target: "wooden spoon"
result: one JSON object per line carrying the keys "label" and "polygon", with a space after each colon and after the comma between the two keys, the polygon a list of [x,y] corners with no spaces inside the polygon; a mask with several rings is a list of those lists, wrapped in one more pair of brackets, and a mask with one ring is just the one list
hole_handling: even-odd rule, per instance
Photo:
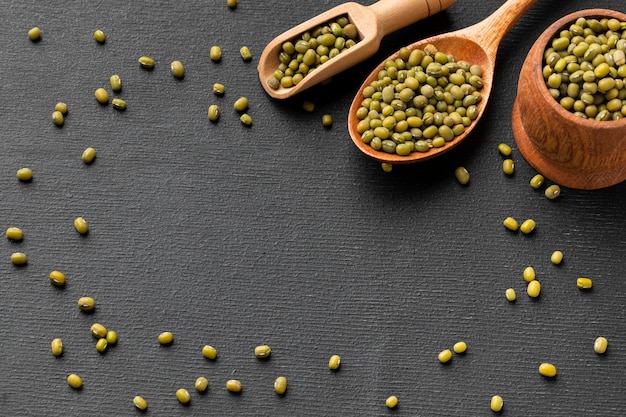
{"label": "wooden spoon", "polygon": [[439,35],[416,42],[408,46],[409,49],[423,49],[426,45],[431,44],[444,53],[454,55],[457,61],[464,60],[471,64],[477,64],[482,68],[484,86],[481,91],[482,100],[477,104],[478,110],[478,116],[464,132],[440,148],[432,148],[427,152],[413,152],[406,157],[375,150],[370,146],[362,142],[360,134],[357,130],[358,119],[355,114],[361,106],[364,88],[378,77],[378,73],[384,66],[384,62],[398,57],[398,53],[393,54],[374,69],[362,85],[353,101],[349,111],[348,120],[348,129],[354,143],[358,148],[368,156],[380,162],[399,164],[413,163],[430,159],[451,149],[463,141],[471,132],[483,114],[489,98],[493,81],[496,55],[500,42],[504,36],[520,17],[526,13],[538,0],[509,0],[483,21],[461,30]]}
{"label": "wooden spoon", "polygon": [[[344,3],[302,23],[278,36],[269,43],[263,51],[259,61],[258,68],[259,77],[263,87],[270,96],[279,99],[285,99],[330,78],[348,68],[370,57],[377,51],[381,41],[384,36],[445,9],[451,6],[455,0],[381,0],[369,6],[365,6],[352,2]],[[305,32],[330,21],[346,14],[351,22],[355,25],[359,33],[360,40],[352,47],[317,68],[296,85],[288,88],[282,86],[275,90],[269,86],[267,81],[273,74],[280,64],[279,57],[283,43],[298,38]]]}

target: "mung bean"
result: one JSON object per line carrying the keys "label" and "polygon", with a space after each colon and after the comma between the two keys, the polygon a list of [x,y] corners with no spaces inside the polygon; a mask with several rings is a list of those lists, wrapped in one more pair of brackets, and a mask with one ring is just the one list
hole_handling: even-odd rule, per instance
{"label": "mung bean", "polygon": [[52,114],[52,119],[53,123],[57,126],[62,126],[64,123],[64,118],[63,113],[57,110],[54,110]]}
{"label": "mung bean", "polygon": [[464,185],[468,184],[468,183],[470,179],[470,175],[466,168],[465,168],[461,166],[455,169],[454,173],[457,180],[460,184]]}
{"label": "mung bean", "polygon": [[88,312],[94,310],[96,303],[94,298],[84,296],[86,297],[80,297],[78,300],[78,308],[82,311]]}
{"label": "mung bean", "polygon": [[392,172],[393,168],[393,164],[389,163],[387,163],[383,162],[382,164],[381,162],[381,167],[384,172],[388,173]]}
{"label": "mung bean", "polygon": [[276,394],[281,395],[285,393],[287,389],[287,378],[283,376],[280,376],[275,379],[274,385],[274,389],[276,393]]}
{"label": "mung bean", "polygon": [[196,380],[194,384],[195,389],[199,392],[201,393],[206,392],[209,386],[209,382],[207,378],[203,376],[199,376]]}
{"label": "mung bean", "polygon": [[118,339],[118,336],[116,331],[112,330],[108,330],[105,337],[106,340],[109,345],[113,345],[117,343]]}
{"label": "mung bean", "polygon": [[226,388],[229,392],[233,392],[236,393],[241,392],[242,388],[242,384],[239,380],[231,379],[226,382]]}
{"label": "mung bean", "polygon": [[121,111],[125,110],[127,106],[126,101],[120,98],[114,98],[111,102],[111,103],[113,107],[114,108]]}
{"label": "mung bean", "polygon": [[549,199],[555,199],[560,195],[561,191],[560,187],[558,185],[554,184],[546,188],[545,192],[545,196]]}
{"label": "mung bean", "polygon": [[214,347],[209,345],[205,345],[202,349],[202,355],[206,358],[211,360],[215,360],[217,356],[217,349]]}
{"label": "mung bean", "polygon": [[83,152],[81,156],[82,161],[86,164],[88,164],[92,163],[96,156],[96,152],[95,148],[91,147],[87,147]]}
{"label": "mung bean", "polygon": [[142,56],[138,58],[139,65],[143,68],[146,69],[153,69],[155,65],[155,60],[148,56]]}
{"label": "mung bean", "polygon": [[183,78],[185,74],[185,70],[183,65],[180,61],[176,60],[177,61],[173,61],[170,65],[170,69],[172,74],[175,78]]}
{"label": "mung bean", "polygon": [[580,289],[591,289],[593,285],[593,281],[589,278],[584,277],[580,277],[578,278],[577,279],[577,287]]}
{"label": "mung bean", "polygon": [[27,262],[27,256],[25,253],[21,252],[16,252],[12,253],[10,258],[12,263],[15,265],[25,265]]}
{"label": "mung bean", "polygon": [[69,386],[75,389],[79,389],[82,387],[83,383],[81,377],[76,374],[71,374],[67,376],[67,381],[69,385]]}
{"label": "mung bean", "polygon": [[446,363],[450,361],[452,357],[452,351],[449,349],[444,349],[438,354],[438,358],[441,363]]}
{"label": "mung bean", "polygon": [[8,227],[6,233],[6,237],[11,240],[18,241],[22,240],[23,238],[23,232],[21,228],[15,227]]}
{"label": "mung bean", "polygon": [[101,30],[96,30],[93,35],[94,39],[100,44],[105,43],[106,39],[106,37],[105,33]]}
{"label": "mung bean", "polygon": [[65,116],[68,112],[68,107],[66,103],[62,102],[58,102],[55,106],[55,111],[58,111]]}
{"label": "mung bean", "polygon": [[594,344],[594,351],[598,354],[603,354],[606,352],[608,345],[608,340],[604,337],[599,337],[595,339]]}
{"label": "mung bean", "polygon": [[214,94],[220,96],[224,95],[225,91],[225,86],[222,84],[218,83],[214,83],[213,86],[213,90],[212,90]]}
{"label": "mung bean", "polygon": [[329,360],[329,364],[328,365],[330,370],[335,370],[339,369],[341,363],[341,359],[339,355],[332,355]]}
{"label": "mung bean", "polygon": [[466,342],[462,341],[458,341],[460,342],[456,342],[453,346],[453,351],[458,354],[465,353],[467,350],[467,346]]}
{"label": "mung bean", "polygon": [[525,234],[529,234],[534,231],[536,226],[536,222],[532,219],[526,219],[520,226],[520,231]]}
{"label": "mung bean", "polygon": [[74,226],[76,230],[79,234],[84,235],[88,233],[89,231],[89,226],[85,219],[82,217],[77,217],[74,221]]}
{"label": "mung bean", "polygon": [[65,274],[60,271],[55,270],[51,272],[50,271],[49,278],[50,282],[54,285],[60,287],[65,285],[66,279]]}
{"label": "mung bean", "polygon": [[158,342],[162,345],[167,345],[172,344],[174,340],[174,336],[172,332],[166,331],[161,333],[158,336]]}
{"label": "mung bean", "polygon": [[552,253],[550,258],[552,263],[556,265],[560,264],[563,260],[564,255],[563,255],[562,251],[557,250]]}
{"label": "mung bean", "polygon": [[212,61],[217,62],[221,60],[221,49],[219,46],[215,45],[211,47],[209,53],[210,58]]}
{"label": "mung bean", "polygon": [[41,39],[41,29],[38,27],[32,27],[28,32],[28,37],[31,41],[35,42]]}
{"label": "mung bean", "polygon": [[24,167],[26,168],[21,168],[17,170],[16,175],[19,181],[27,182],[32,179],[33,174],[32,169]]}
{"label": "mung bean", "polygon": [[551,378],[556,376],[557,372],[557,369],[553,364],[549,363],[541,363],[539,367],[539,373],[543,376]]}
{"label": "mung bean", "polygon": [[99,88],[95,90],[95,97],[97,101],[101,104],[107,104],[109,99],[109,96],[107,91],[103,88]]}
{"label": "mung bean", "polygon": [[500,143],[498,146],[498,150],[501,155],[509,157],[512,153],[512,150],[510,146],[504,143]]}
{"label": "mung bean", "polygon": [[218,105],[214,104],[213,104],[209,106],[208,111],[208,119],[213,122],[217,122],[219,120],[220,114],[220,109]]}
{"label": "mung bean", "polygon": [[395,408],[398,404],[398,399],[397,397],[392,395],[387,398],[385,402],[386,406],[391,409]]}
{"label": "mung bean", "polygon": [[110,84],[112,91],[117,92],[121,91],[122,87],[122,82],[120,76],[116,74],[115,74],[110,77]]}
{"label": "mung bean", "polygon": [[536,274],[534,269],[532,266],[528,266],[524,269],[523,273],[523,277],[524,279],[527,283],[532,281],[536,279]]}
{"label": "mung bean", "polygon": [[545,178],[540,174],[537,174],[531,178],[530,182],[530,186],[535,189],[539,189],[544,183]]}
{"label": "mung bean", "polygon": [[56,338],[52,340],[51,345],[51,351],[53,355],[58,357],[58,356],[62,355],[63,351],[63,344],[61,339],[60,338]]}
{"label": "mung bean", "polygon": [[513,288],[509,288],[505,291],[505,295],[508,301],[512,302],[516,300],[516,293],[514,289]]}
{"label": "mung bean", "polygon": [[328,114],[324,114],[322,117],[322,124],[324,127],[328,127],[332,126],[333,120],[333,119],[332,115]]}
{"label": "mung bean", "polygon": [[255,348],[254,352],[256,357],[260,359],[267,358],[271,355],[271,350],[270,346],[266,345],[262,345],[255,347]]}
{"label": "mung bean", "polygon": [[512,217],[508,217],[504,219],[503,224],[505,228],[512,231],[516,231],[519,229],[519,225],[517,221],[513,218]]}
{"label": "mung bean", "polygon": [[93,323],[90,329],[92,336],[98,339],[104,338],[107,334],[107,330],[105,326],[99,323]]}
{"label": "mung bean", "polygon": [[248,126],[252,125],[252,119],[250,115],[246,113],[245,113],[240,116],[240,120],[243,125]]}
{"label": "mung bean", "polygon": [[148,406],[147,402],[143,397],[139,396],[135,396],[133,399],[133,403],[136,408],[142,411],[146,410]]}
{"label": "mung bean", "polygon": [[502,397],[498,395],[493,395],[490,402],[490,407],[493,412],[499,413],[503,408],[503,401]]}
{"label": "mung bean", "polygon": [[190,402],[191,398],[190,394],[187,389],[183,388],[181,388],[177,390],[175,394],[178,400],[181,404],[187,404]]}
{"label": "mung bean", "polygon": [[246,110],[249,106],[249,102],[247,98],[245,97],[240,97],[235,101],[233,105],[234,109],[238,112],[242,112]]}
{"label": "mung bean", "polygon": [[508,158],[503,161],[502,166],[503,171],[506,175],[510,175],[514,174],[515,168],[515,166],[513,160],[509,158]]}
{"label": "mung bean", "polygon": [[539,281],[535,279],[535,280],[532,281],[528,283],[527,290],[528,297],[535,298],[539,297],[541,290],[541,285]]}
{"label": "mung bean", "polygon": [[242,46],[240,49],[240,54],[243,60],[247,62],[252,60],[252,54],[248,46]]}
{"label": "mung bean", "polygon": [[98,352],[103,353],[107,350],[108,344],[106,338],[101,338],[97,341],[96,345],[96,349]]}
{"label": "mung bean", "polygon": [[313,112],[315,108],[315,104],[312,101],[306,100],[302,103],[302,107],[305,111],[309,112]]}

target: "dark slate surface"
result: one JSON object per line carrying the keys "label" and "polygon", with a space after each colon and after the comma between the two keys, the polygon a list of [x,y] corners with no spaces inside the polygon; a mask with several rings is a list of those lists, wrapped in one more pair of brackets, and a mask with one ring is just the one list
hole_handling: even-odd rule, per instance
{"label": "dark slate surface", "polygon": [[[0,217],[3,227],[22,226],[26,237],[21,243],[3,241],[0,274],[0,414],[8,416],[137,416],[131,399],[139,393],[149,402],[149,416],[488,416],[491,395],[505,398],[504,416],[624,416],[626,268],[626,183],[598,191],[563,190],[562,198],[551,202],[527,185],[534,172],[517,151],[511,132],[510,115],[522,61],[537,36],[553,21],[575,10],[598,7],[626,10],[622,1],[540,1],[517,23],[501,44],[491,104],[471,140],[445,157],[422,165],[398,167],[389,175],[352,145],[346,127],[347,110],[360,82],[377,63],[402,46],[430,35],[468,26],[491,14],[503,1],[458,1],[450,10],[385,38],[376,56],[336,78],[330,86],[316,88],[284,103],[268,98],[255,75],[257,60],[266,43],[284,30],[342,2],[327,0],[303,3],[240,0],[237,10],[227,9],[225,1],[62,1],[49,3],[30,1],[1,1],[0,48],[1,150]],[[128,108],[124,114],[97,104],[92,94],[116,72],[122,77]],[[102,356],[96,352],[88,327],[95,321],[119,331],[119,344]],[[506,216],[536,219],[538,226],[533,236],[509,233],[500,224]],[[533,301],[525,295],[521,271],[533,264],[544,287],[541,298]],[[249,97],[254,126],[244,129],[231,105],[241,94]],[[501,141],[514,146],[515,176],[503,176],[497,146]],[[469,351],[443,367],[437,360],[437,352],[464,339]],[[55,102],[66,101],[71,109],[63,128],[56,128],[49,118]],[[93,295],[99,304],[94,314],[80,313],[75,302],[82,295]],[[536,367],[547,360],[560,370],[555,381],[539,377]],[[468,187],[459,186],[452,173],[457,165],[465,165],[473,176]],[[66,288],[53,288],[46,277],[53,268],[67,273]],[[188,74],[179,82],[169,74],[169,61],[183,61]],[[282,398],[273,393],[273,380],[281,374],[289,379],[288,393]],[[593,353],[593,340],[601,334],[609,339],[609,352],[602,357]],[[71,222],[83,215],[92,227],[88,237],[78,236]],[[272,358],[260,363],[252,353],[257,344],[272,345]],[[71,371],[82,375],[85,387],[76,393],[64,381]],[[139,69],[136,58],[146,53],[158,62],[152,73]],[[235,397],[224,390],[226,379],[241,379],[244,393]],[[192,391],[191,406],[180,406],[173,393],[182,386]],[[211,381],[207,395],[195,394],[192,383],[202,374]],[[28,253],[29,265],[15,268],[8,259],[14,250]],[[85,167],[79,156],[88,145],[99,150],[95,163]],[[24,165],[34,169],[33,182],[18,183],[14,172]],[[574,284],[579,275],[594,278],[594,290],[583,294]],[[220,103],[223,117],[214,126],[206,118],[210,103]],[[199,353],[205,343],[218,347],[219,359],[210,363]],[[66,352],[60,359],[50,355],[50,341],[61,336]],[[159,347],[156,336],[167,329],[176,335],[173,346]],[[326,362],[332,353],[343,356],[341,371],[329,372]],[[42,41],[32,44],[25,33],[36,24],[43,29]],[[223,61],[211,63],[207,51],[214,44],[223,47]],[[254,62],[244,64],[237,51],[245,43],[254,52]],[[549,255],[558,248],[566,254],[562,266],[551,265]],[[220,99],[211,94],[212,83],[223,82],[228,92]],[[390,412],[383,403],[390,394],[400,397],[399,408]],[[106,45],[98,45],[91,36],[98,27],[108,34]],[[320,125],[322,113],[331,113],[336,121],[329,131]],[[518,302],[508,304],[503,293],[509,286],[518,290]],[[300,109],[304,98],[315,101],[312,115]]]}

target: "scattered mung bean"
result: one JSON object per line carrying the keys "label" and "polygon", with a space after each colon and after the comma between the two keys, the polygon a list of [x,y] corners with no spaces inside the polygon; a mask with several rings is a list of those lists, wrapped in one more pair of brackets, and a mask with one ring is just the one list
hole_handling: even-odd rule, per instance
{"label": "scattered mung bean", "polygon": [[247,98],[245,97],[240,97],[234,102],[233,106],[236,111],[241,112],[245,111],[248,107],[249,106],[249,102]]}
{"label": "scattered mung bean", "polygon": [[606,352],[608,345],[608,340],[604,337],[599,337],[595,339],[594,344],[594,351],[598,354],[603,354]]}
{"label": "scattered mung bean", "polygon": [[146,69],[153,69],[155,65],[155,60],[148,56],[142,56],[138,58],[139,65],[143,68]]}
{"label": "scattered mung bean", "polygon": [[241,392],[242,388],[242,384],[239,380],[231,379],[226,382],[226,388],[228,391],[236,393]]}
{"label": "scattered mung bean", "polygon": [[85,311],[86,312],[91,311],[95,308],[96,304],[95,299],[91,297],[85,297],[87,296],[83,297],[78,298],[78,307],[81,311]]}
{"label": "scattered mung bean", "polygon": [[385,403],[387,407],[391,409],[395,408],[398,404],[398,398],[395,396],[390,396],[386,399]]}
{"label": "scattered mung bean", "polygon": [[303,100],[302,107],[303,109],[308,112],[313,112],[315,108],[315,104],[312,101],[306,100],[304,102]]}
{"label": "scattered mung bean", "polygon": [[256,347],[255,348],[254,353],[256,357],[260,359],[267,358],[271,355],[271,350],[270,346],[266,345],[260,345]]}
{"label": "scattered mung bean", "polygon": [[95,97],[97,101],[101,104],[107,104],[109,99],[109,97],[108,92],[102,87],[95,90]]}
{"label": "scattered mung bean", "polygon": [[96,156],[96,150],[92,147],[87,147],[83,152],[81,157],[82,161],[86,164],[88,164],[92,163]]}
{"label": "scattered mung bean", "polygon": [[203,376],[201,376],[196,379],[194,386],[197,391],[201,393],[205,392],[208,388],[209,384],[209,382],[207,378]]}
{"label": "scattered mung bean", "polygon": [[106,340],[109,345],[113,345],[117,343],[118,339],[118,336],[116,331],[112,330],[108,330],[105,337]]}
{"label": "scattered mung bean", "polygon": [[516,300],[516,293],[514,289],[513,288],[509,288],[505,291],[505,295],[508,301],[512,302]]}
{"label": "scattered mung bean", "polygon": [[541,363],[539,367],[539,373],[543,376],[551,378],[556,376],[557,372],[557,369],[553,364],[549,363]]}
{"label": "scattered mung bean", "polygon": [[183,78],[185,74],[185,70],[183,65],[180,61],[176,60],[171,63],[170,66],[171,71],[172,75],[176,78]]}
{"label": "scattered mung bean", "polygon": [[563,260],[563,258],[564,256],[562,251],[557,250],[552,253],[550,258],[552,263],[556,265],[560,264]]}
{"label": "scattered mung bean", "polygon": [[460,184],[464,185],[468,184],[470,179],[470,175],[466,168],[465,168],[461,166],[455,169],[454,173],[457,180]]}
{"label": "scattered mung bean", "polygon": [[121,111],[125,110],[127,106],[126,101],[120,98],[114,98],[111,102],[111,103],[114,109],[121,110]]}
{"label": "scattered mung bean", "polygon": [[41,29],[38,27],[32,27],[28,32],[28,38],[32,41],[34,42],[40,40],[41,36]]}
{"label": "scattered mung bean", "polygon": [[202,349],[202,355],[206,358],[211,360],[215,360],[217,356],[217,349],[214,347],[209,345],[205,345]]}
{"label": "scattered mung bean", "polygon": [[501,155],[506,156],[510,156],[512,153],[512,148],[508,145],[504,143],[500,143],[498,146],[498,150]]}
{"label": "scattered mung bean", "polygon": [[10,258],[12,263],[15,265],[23,265],[27,263],[27,256],[25,253],[21,252],[16,252],[12,253]]}
{"label": "scattered mung bean", "polygon": [[122,87],[122,82],[120,76],[117,74],[115,74],[110,77],[110,84],[112,91],[117,92],[121,91]]}
{"label": "scattered mung bean", "polygon": [[219,120],[220,114],[220,109],[218,105],[214,104],[213,104],[209,106],[208,111],[208,119],[213,122],[217,122]]}
{"label": "scattered mung bean", "polygon": [[220,96],[224,95],[225,91],[225,87],[223,84],[219,83],[215,83],[214,85],[213,83],[213,90],[212,90],[214,94]]}
{"label": "scattered mung bean", "polygon": [[74,221],[74,226],[77,232],[82,235],[87,234],[89,231],[89,226],[85,219],[82,217],[77,217]]}
{"label": "scattered mung bean", "polygon": [[510,175],[514,174],[515,168],[515,166],[513,160],[509,158],[508,158],[503,161],[502,165],[502,169],[503,171],[506,175]]}
{"label": "scattered mung bean", "polygon": [[60,112],[64,115],[66,115],[68,111],[68,107],[66,103],[62,102],[58,102],[55,106],[55,111],[59,111]]}
{"label": "scattered mung bean", "polygon": [[181,404],[186,404],[190,402],[191,398],[190,394],[187,389],[183,388],[181,388],[176,391],[176,396],[178,400]]}
{"label": "scattered mung bean", "polygon": [[524,269],[523,273],[523,277],[524,279],[527,283],[532,281],[535,280],[536,276],[536,274],[534,269],[532,266],[528,266]]}
{"label": "scattered mung bean", "polygon": [[253,57],[249,47],[246,46],[242,46],[240,49],[240,54],[243,60],[247,62],[252,60]]}
{"label": "scattered mung bean", "polygon": [[133,403],[136,408],[142,411],[146,410],[148,406],[147,402],[143,397],[139,396],[135,396],[133,399]]}
{"label": "scattered mung bean", "polygon": [[63,113],[57,110],[54,110],[52,114],[52,119],[53,123],[57,126],[62,126],[64,123],[64,118]]}
{"label": "scattered mung bean", "polygon": [[245,113],[240,116],[240,120],[243,125],[248,126],[252,125],[252,119],[250,115],[246,113]]}
{"label": "scattered mung bean", "polygon": [[330,370],[335,370],[339,369],[341,363],[341,359],[339,355],[332,355],[329,360],[329,364],[328,365]]}
{"label": "scattered mung bean", "polygon": [[76,374],[71,374],[67,377],[67,381],[70,387],[77,389],[81,388],[83,384],[81,377]]}
{"label": "scattered mung bean", "polygon": [[98,339],[100,339],[106,337],[107,331],[106,327],[103,325],[99,323],[93,323],[90,329],[92,336]]}
{"label": "scattered mung bean", "polygon": [[452,357],[452,351],[449,349],[444,349],[438,354],[438,358],[441,363],[446,363],[450,361]]}
{"label": "scattered mung bean", "polygon": [[101,353],[103,353],[107,350],[108,346],[108,342],[107,342],[106,338],[101,338],[97,341],[96,346],[96,350]]}
{"label": "scattered mung bean", "polygon": [[23,238],[23,232],[21,228],[15,227],[8,227],[6,233],[6,237],[11,240],[18,241],[22,240]]}
{"label": "scattered mung bean", "polygon": [[333,120],[333,119],[332,115],[328,114],[324,114],[322,117],[322,124],[324,127],[328,127],[332,126]]}
{"label": "scattered mung bean", "polygon": [[503,408],[503,401],[502,397],[498,395],[493,395],[490,402],[490,407],[493,412],[499,413]]}
{"label": "scattered mung bean", "polygon": [[584,277],[580,277],[578,278],[577,279],[577,287],[580,289],[591,289],[593,285],[593,283],[592,279]]}
{"label": "scattered mung bean", "polygon": [[554,184],[546,188],[545,193],[546,198],[551,199],[555,199],[560,195],[561,191],[560,187],[558,185]]}
{"label": "scattered mung bean", "polygon": [[535,280],[532,281],[528,283],[527,290],[528,297],[535,298],[539,297],[541,290],[541,285],[539,281],[535,279]]}
{"label": "scattered mung bean", "polygon": [[539,189],[544,183],[545,179],[541,174],[537,174],[531,178],[530,182],[530,186],[535,189]]}
{"label": "scattered mung bean", "polygon": [[393,164],[384,162],[382,164],[381,162],[381,167],[384,172],[388,173],[392,172],[393,168]]}
{"label": "scattered mung bean", "polygon": [[456,342],[453,346],[453,351],[458,354],[465,353],[467,350],[467,346],[466,342],[462,341],[458,341],[460,342]]}
{"label": "scattered mung bean", "polygon": [[96,30],[93,35],[94,39],[100,44],[105,43],[106,39],[106,37],[105,33],[101,30]]}
{"label": "scattered mung bean", "polygon": [[281,395],[285,393],[287,389],[287,378],[283,376],[280,376],[275,379],[274,385],[274,389],[276,393],[276,394]]}
{"label": "scattered mung bean", "polygon": [[536,222],[532,219],[526,219],[520,226],[520,231],[525,234],[529,234],[534,231],[536,226]]}
{"label": "scattered mung bean", "polygon": [[174,337],[172,332],[167,331],[160,333],[158,336],[158,342],[162,345],[167,345],[173,343]]}
{"label": "scattered mung bean", "polygon": [[519,225],[517,221],[513,218],[512,217],[508,217],[504,219],[503,224],[505,228],[512,231],[516,231],[519,229]]}
{"label": "scattered mung bean", "polygon": [[33,173],[31,169],[29,168],[21,168],[17,170],[16,175],[19,180],[22,181],[26,182],[31,180],[32,178]]}
{"label": "scattered mung bean", "polygon": [[51,345],[51,351],[54,356],[58,356],[62,355],[63,351],[63,346],[62,341],[60,338],[56,338],[52,340]]}
{"label": "scattered mung bean", "polygon": [[219,46],[215,45],[211,47],[209,53],[210,59],[215,62],[220,61],[221,59],[221,49]]}

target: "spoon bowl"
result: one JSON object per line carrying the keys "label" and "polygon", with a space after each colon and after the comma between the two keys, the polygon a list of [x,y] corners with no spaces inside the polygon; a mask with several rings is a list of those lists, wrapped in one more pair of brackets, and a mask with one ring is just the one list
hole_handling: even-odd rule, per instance
{"label": "spoon bowl", "polygon": [[463,60],[472,65],[479,65],[482,70],[483,87],[481,91],[481,100],[477,103],[478,115],[461,135],[457,136],[440,148],[432,148],[426,152],[413,152],[405,157],[376,150],[361,140],[361,134],[356,130],[359,120],[356,114],[363,100],[363,90],[373,81],[377,79],[379,71],[383,69],[386,61],[398,58],[399,53],[395,53],[383,61],[372,71],[358,91],[350,107],[348,118],[348,130],[354,143],[364,154],[378,162],[396,164],[405,164],[428,160],[447,152],[465,140],[481,118],[486,108],[492,88],[497,50],[501,40],[517,20],[535,4],[538,0],[509,0],[483,21],[467,28],[421,40],[406,47],[410,49],[423,49],[427,45],[432,44],[440,51],[454,56],[457,61]]}

